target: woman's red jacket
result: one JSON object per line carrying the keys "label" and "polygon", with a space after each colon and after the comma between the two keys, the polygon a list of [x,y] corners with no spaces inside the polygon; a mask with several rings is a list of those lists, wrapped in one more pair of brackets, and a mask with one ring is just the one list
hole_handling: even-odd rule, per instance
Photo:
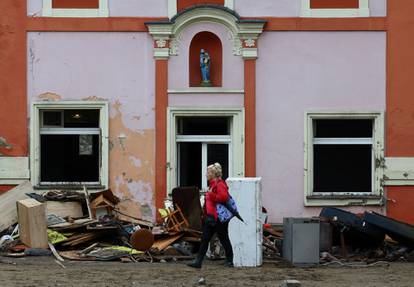
{"label": "woman's red jacket", "polygon": [[222,203],[222,204],[226,203],[229,197],[228,187],[225,181],[221,179],[214,179],[210,180],[210,187],[208,192],[206,193],[205,198],[205,214],[208,215],[212,215],[217,220],[218,214],[217,216],[217,211],[216,204],[218,203]]}

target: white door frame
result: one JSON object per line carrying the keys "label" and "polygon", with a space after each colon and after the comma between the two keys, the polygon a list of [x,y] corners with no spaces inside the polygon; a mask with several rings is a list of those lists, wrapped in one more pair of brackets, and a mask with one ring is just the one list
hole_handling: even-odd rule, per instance
{"label": "white door frame", "polygon": [[167,197],[169,197],[173,188],[177,186],[177,144],[176,125],[178,117],[195,117],[200,116],[223,117],[228,117],[232,118],[231,125],[231,144],[229,154],[232,154],[230,163],[228,164],[232,166],[232,170],[229,170],[229,177],[244,177],[245,158],[244,157],[245,152],[244,139],[245,120],[244,117],[244,108],[213,108],[209,107],[205,108],[195,107],[169,107],[167,110],[167,193]]}

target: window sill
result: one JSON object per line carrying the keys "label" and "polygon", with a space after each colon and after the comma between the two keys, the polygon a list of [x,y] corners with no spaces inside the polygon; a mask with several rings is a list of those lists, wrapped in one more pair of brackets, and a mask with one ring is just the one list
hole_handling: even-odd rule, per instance
{"label": "window sill", "polygon": [[383,196],[378,194],[372,195],[351,194],[341,195],[335,195],[329,194],[327,195],[309,195],[305,197],[305,206],[365,206],[383,206]]}
{"label": "window sill", "polygon": [[93,190],[102,190],[106,189],[106,187],[102,185],[90,185],[86,184],[82,185],[76,184],[72,184],[52,185],[44,185],[40,184],[33,187],[34,190],[79,190],[83,190],[83,186],[87,186],[86,187],[88,191]]}

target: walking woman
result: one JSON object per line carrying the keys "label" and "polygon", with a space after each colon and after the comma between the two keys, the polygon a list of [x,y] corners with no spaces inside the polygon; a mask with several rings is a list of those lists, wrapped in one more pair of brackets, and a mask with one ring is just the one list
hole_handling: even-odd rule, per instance
{"label": "walking woman", "polygon": [[205,197],[203,231],[200,249],[194,262],[188,264],[188,266],[195,268],[201,268],[203,260],[208,249],[209,243],[213,236],[216,232],[222,245],[225,250],[226,259],[225,264],[226,267],[233,267],[233,251],[228,232],[228,227],[229,221],[222,222],[218,219],[217,206],[218,203],[225,204],[229,198],[229,194],[227,184],[222,178],[222,166],[218,163],[216,163],[207,167],[207,173],[206,175],[209,182],[209,189],[205,196]]}

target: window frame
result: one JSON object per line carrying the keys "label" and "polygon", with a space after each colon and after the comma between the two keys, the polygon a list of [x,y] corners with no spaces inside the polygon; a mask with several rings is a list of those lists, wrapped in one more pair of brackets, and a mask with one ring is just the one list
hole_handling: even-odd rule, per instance
{"label": "window frame", "polygon": [[[229,160],[229,166],[231,166],[231,171],[229,168],[229,178],[234,177],[244,177],[245,160],[244,153],[245,148],[244,139],[244,127],[245,123],[244,108],[191,107],[169,107],[167,110],[167,190],[165,191],[166,197],[170,197],[173,188],[177,186],[178,170],[177,136],[178,136],[178,141],[185,142],[186,139],[212,143],[217,142],[228,142],[230,148],[229,152],[231,163]],[[177,119],[183,117],[199,117],[197,116],[227,117],[232,118],[231,123],[231,132],[230,136],[208,136],[208,138],[204,136],[190,136],[193,138],[183,138],[176,133],[177,129]]]}
{"label": "window frame", "polygon": [[[38,102],[32,103],[30,121],[30,174],[32,185],[37,188],[53,188],[65,186],[78,187],[85,185],[91,188],[106,189],[109,185],[108,158],[109,158],[109,125],[108,102],[104,101],[66,101],[64,102]],[[40,143],[40,135],[45,133],[50,134],[62,133],[62,128],[42,128],[42,111],[46,110],[55,111],[65,110],[66,109],[99,109],[100,113],[99,117],[100,141],[100,159],[99,182],[75,182],[41,182],[40,177],[41,166],[40,159],[41,161],[40,152],[41,148]],[[64,128],[68,133],[79,132],[79,128]],[[88,129],[87,127],[82,129],[89,134],[92,132],[96,133],[97,128]]]}
{"label": "window frame", "polygon": [[[383,204],[383,178],[384,170],[383,166],[384,158],[384,112],[380,111],[317,111],[306,111],[304,117],[304,202],[305,206],[334,206],[357,205],[379,205]],[[372,171],[372,193],[313,193],[313,147],[314,143],[313,126],[313,121],[318,119],[373,119],[373,124],[372,147],[373,148]],[[356,143],[362,138],[353,139]],[[367,143],[367,139],[361,141]]]}
{"label": "window frame", "polygon": [[78,9],[66,8],[68,9],[54,8],[52,6],[52,0],[43,0],[42,16],[45,17],[108,17],[109,15],[108,0],[99,0],[99,8],[95,9],[83,8],[85,9]]}
{"label": "window frame", "polygon": [[327,18],[351,17],[369,17],[370,15],[369,4],[369,0],[359,0],[359,8],[337,9],[312,9],[310,4],[311,0],[302,0],[300,16],[303,17]]}

